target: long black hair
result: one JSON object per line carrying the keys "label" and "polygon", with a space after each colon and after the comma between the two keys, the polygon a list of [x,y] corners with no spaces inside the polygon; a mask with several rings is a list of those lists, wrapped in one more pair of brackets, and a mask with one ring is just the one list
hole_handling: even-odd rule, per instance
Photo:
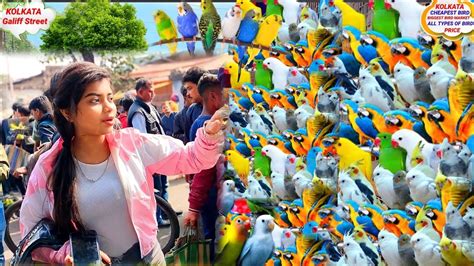
{"label": "long black hair", "polygon": [[55,161],[52,173],[48,179],[48,189],[53,191],[54,199],[53,217],[59,237],[67,239],[70,233],[76,231],[83,231],[84,227],[81,222],[75,197],[75,189],[76,169],[71,147],[75,131],[74,124],[61,111],[71,114],[75,114],[77,106],[88,85],[94,82],[106,79],[111,79],[109,73],[104,69],[99,67],[92,63],[84,62],[79,62],[67,66],[62,72],[57,84],[53,102],[54,121],[58,131],[63,141],[63,146]]}

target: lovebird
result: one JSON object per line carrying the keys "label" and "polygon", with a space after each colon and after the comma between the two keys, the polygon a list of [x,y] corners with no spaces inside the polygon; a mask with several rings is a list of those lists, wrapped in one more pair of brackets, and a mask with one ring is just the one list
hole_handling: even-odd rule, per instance
{"label": "lovebird", "polygon": [[247,179],[250,172],[250,161],[237,152],[235,151],[229,150],[225,152],[226,158],[230,163],[233,167],[237,173],[237,174],[241,179],[244,183],[246,186],[247,184]]}
{"label": "lovebird", "polygon": [[391,139],[392,135],[389,133],[379,133],[375,141],[375,145],[380,147],[379,154],[379,164],[384,168],[390,171],[394,174],[401,170],[405,170],[406,155],[406,151],[400,148],[394,148],[391,143]]}
{"label": "lovebird", "polygon": [[214,5],[211,0],[201,0],[201,4],[202,14],[201,18],[199,22],[199,29],[204,49],[208,55],[212,55],[219,35],[221,30],[221,20],[219,15]]}
{"label": "lovebird", "polygon": [[[177,19],[178,29],[179,33],[185,38],[194,38],[198,33],[198,22],[199,20],[197,16],[194,12],[191,6],[186,2],[178,3],[178,15]],[[187,48],[190,55],[194,55],[195,47],[195,42],[186,42]]]}
{"label": "lovebird", "polygon": [[223,235],[219,240],[217,244],[216,253],[216,265],[235,265],[242,249],[248,237],[250,226],[250,220],[248,216],[244,215],[235,215],[231,219],[230,223],[222,226],[226,228],[221,228],[220,231]]}
{"label": "lovebird", "polygon": [[257,218],[254,228],[253,233],[247,241],[244,246],[239,258],[238,264],[244,266],[264,265],[267,260],[271,258],[274,248],[274,244],[272,236],[272,231],[275,225],[274,218],[269,215],[262,215]]}
{"label": "lovebird", "polygon": [[[154,14],[154,19],[156,26],[157,32],[161,40],[171,40],[177,38],[178,34],[176,27],[173,21],[165,12],[161,10],[157,10]],[[177,44],[176,42],[172,42],[172,43],[167,44],[171,54],[177,53],[176,52],[177,48]]]}

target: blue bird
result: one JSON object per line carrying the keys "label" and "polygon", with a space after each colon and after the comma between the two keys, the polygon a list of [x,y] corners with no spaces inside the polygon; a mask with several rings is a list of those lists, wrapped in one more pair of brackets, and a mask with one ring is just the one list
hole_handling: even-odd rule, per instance
{"label": "blue bird", "polygon": [[[192,8],[189,4],[185,2],[180,2],[182,3],[178,3],[178,18],[177,16],[178,32],[185,38],[194,38],[198,33],[198,22],[199,20],[197,16],[194,12]],[[186,42],[188,52],[192,55],[194,55],[195,47],[195,42]]]}
{"label": "blue bird", "polygon": [[255,11],[253,10],[249,10],[246,14],[244,18],[242,20],[236,37],[238,41],[245,43],[252,43],[256,36],[258,32],[259,28],[259,23],[254,19],[255,15]]}
{"label": "blue bird", "polygon": [[316,155],[323,151],[322,150],[320,147],[312,147],[308,152],[307,156],[306,157],[306,163],[307,171],[313,175],[316,168]]}

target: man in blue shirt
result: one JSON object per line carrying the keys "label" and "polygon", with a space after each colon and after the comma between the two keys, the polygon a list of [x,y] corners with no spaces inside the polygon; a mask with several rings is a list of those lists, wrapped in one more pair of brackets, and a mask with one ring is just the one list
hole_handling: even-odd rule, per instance
{"label": "man in blue shirt", "polygon": [[35,139],[37,142],[37,147],[47,142],[51,142],[54,134],[57,132],[56,126],[54,125],[52,113],[52,106],[50,100],[46,96],[42,95],[35,98],[31,101],[29,105],[29,109],[32,115],[36,122],[36,134]]}
{"label": "man in blue shirt", "polygon": [[186,113],[186,121],[184,130],[187,141],[191,141],[190,136],[190,129],[195,120],[201,115],[203,109],[202,98],[198,90],[197,86],[200,79],[204,73],[208,73],[204,69],[197,67],[190,67],[186,72],[183,77],[183,87],[187,90],[187,95],[191,98],[193,103],[188,109]]}

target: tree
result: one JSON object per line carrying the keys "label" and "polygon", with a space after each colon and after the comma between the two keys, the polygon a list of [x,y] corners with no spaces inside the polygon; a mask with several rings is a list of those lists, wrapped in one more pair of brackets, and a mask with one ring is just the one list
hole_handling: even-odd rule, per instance
{"label": "tree", "polygon": [[71,54],[75,60],[73,52],[80,52],[85,61],[94,62],[94,52],[108,53],[113,52],[143,51],[148,47],[145,39],[146,29],[143,22],[136,18],[136,10],[131,4],[122,4],[116,3],[112,4],[107,0],[89,0],[86,2],[73,2],[68,5],[63,14],[58,15],[47,30],[41,37],[43,44],[39,47],[43,52],[64,53]]}
{"label": "tree", "polygon": [[36,48],[32,45],[30,41],[27,40],[27,33],[23,33],[19,35],[21,39],[19,39],[12,34],[8,31],[0,30],[0,35],[4,38],[0,38],[3,44],[1,48],[7,53],[17,53],[32,52],[36,51]]}

